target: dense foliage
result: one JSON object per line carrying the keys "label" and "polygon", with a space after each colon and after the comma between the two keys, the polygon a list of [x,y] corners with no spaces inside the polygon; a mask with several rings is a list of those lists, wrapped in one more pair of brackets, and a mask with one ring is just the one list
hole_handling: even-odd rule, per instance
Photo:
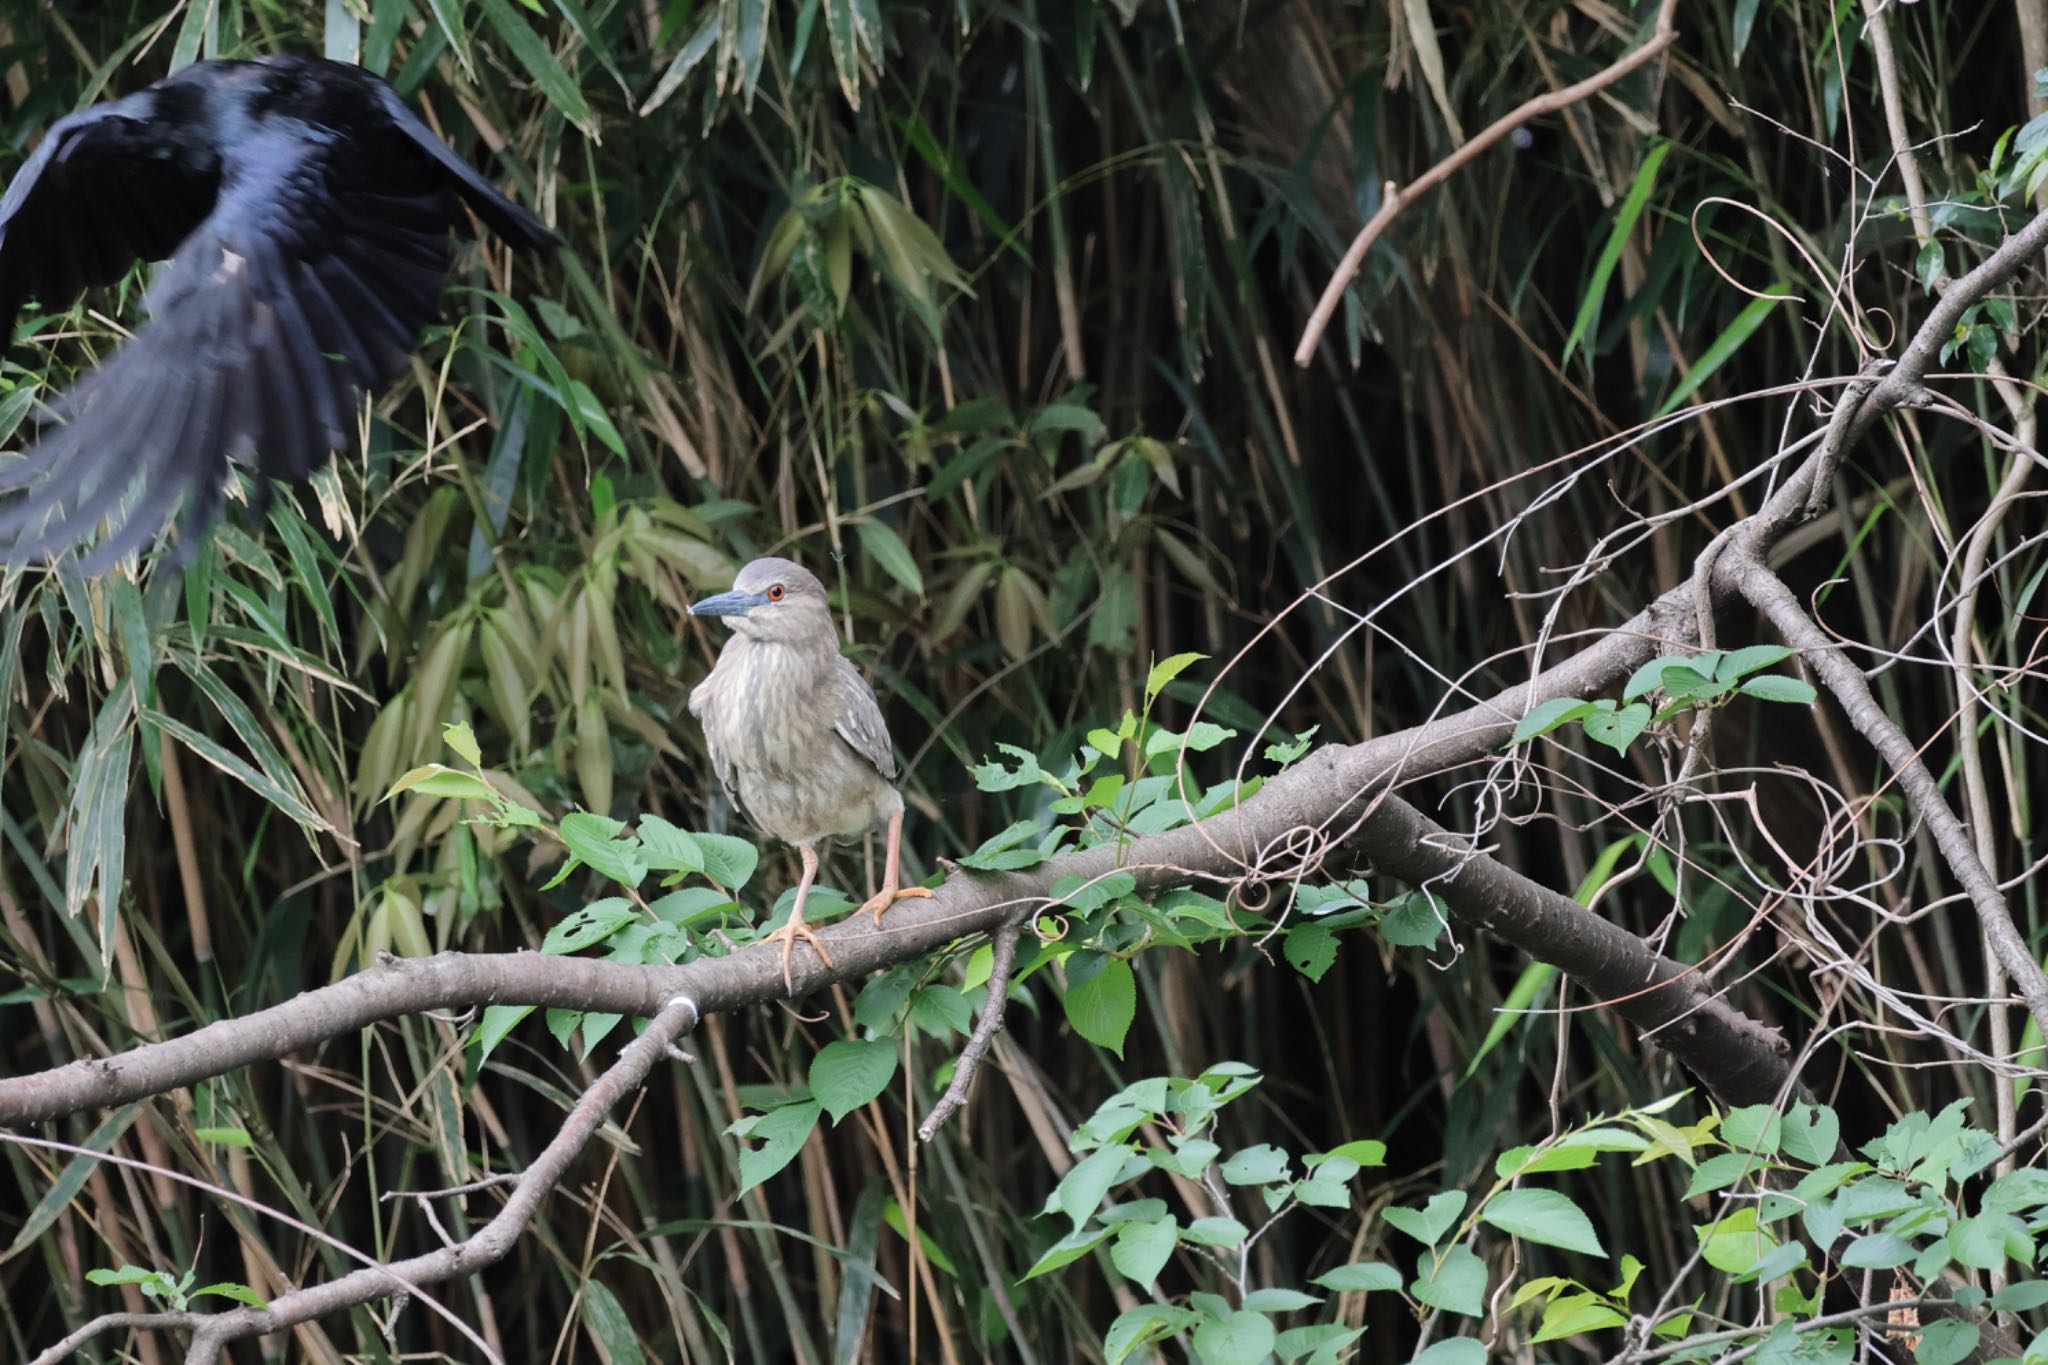
{"label": "dense foliage", "polygon": [[[302,47],[363,61],[566,239],[550,266],[474,245],[406,384],[361,414],[359,451],[176,568],[167,552],[102,581],[13,566],[0,581],[0,939],[7,1073],[21,1074],[274,1004],[389,952],[536,948],[666,962],[743,946],[785,909],[795,864],[724,805],[683,702],[721,640],[681,608],[770,550],[817,568],[899,739],[915,875],[1034,863],[1226,809],[1310,748],[1410,726],[1521,679],[1684,578],[1717,529],[1755,506],[1773,455],[1826,421],[1802,380],[1852,375],[2029,212],[2048,158],[2014,4],[1890,6],[1888,41],[1933,226],[1910,220],[1865,14],[1809,0],[1682,6],[1670,55],[1483,152],[1381,240],[1307,369],[1287,360],[1339,253],[1382,198],[1521,101],[1594,73],[1647,35],[1649,3],[1537,0],[1521,5],[764,0],[12,0],[0,7],[10,169],[56,117],[196,59]],[[1986,1045],[1980,945],[1868,754],[1748,616],[1707,656],[1679,649],[1617,696],[1575,698],[1525,720],[1516,762],[1428,779],[1408,792],[1524,872],[1722,976],[1736,1004],[1811,1050],[1801,1107],[1720,1115],[1666,1056],[1516,952],[1442,919],[1429,892],[1344,864],[1293,887],[1061,887],[1017,956],[1008,1022],[968,1109],[927,1146],[910,1134],[947,1079],[990,972],[984,943],[804,1003],[714,1018],[587,1153],[508,1261],[437,1296],[514,1360],[1208,1359],[1478,1360],[1610,1357],[1638,1313],[1637,1347],[1849,1359],[1828,1287],[1884,1299],[1895,1267],[1974,1274],[1956,1302],[2038,1310],[2024,1279],[2047,1194],[2028,1170],[1994,1175],[1996,1090],[2040,1098],[1969,1059]],[[612,1016],[410,1018],[162,1099],[52,1125],[47,1135],[148,1163],[121,1167],[10,1144],[0,1320],[17,1359],[108,1308],[269,1294],[349,1268],[307,1225],[386,1259],[440,1244],[416,1193],[522,1169],[631,1027]],[[1902,658],[1872,683],[1962,802],[1947,641],[1958,546],[2004,476],[2006,448],[1969,423],[1916,414],[1855,453],[1836,481],[1841,510],[1790,536],[1778,563],[1834,624]],[[1989,825],[2023,930],[2040,927],[2030,821],[2039,539],[2023,513],[1992,544],[1978,633]],[[0,377],[0,425],[18,450],[34,398],[87,368],[139,320],[146,268],[119,290],[29,317]],[[1967,312],[1943,358],[1981,417],[2016,424],[1982,374],[2036,375],[2039,272]],[[299,1328],[286,1354],[323,1360],[471,1349],[435,1314],[381,1307]],[[1680,763],[1679,722],[1707,708],[1723,777],[1752,796],[1668,821],[1651,799]],[[1853,828],[1855,903],[1788,911],[1785,869]],[[499,1197],[487,1187],[436,1205],[459,1238]],[[1857,970],[1828,980],[1798,945],[1831,934]],[[873,869],[855,849],[825,879],[858,901]],[[289,1216],[222,1202],[148,1168],[181,1171]],[[1937,1323],[1919,1358],[1962,1359],[1961,1327]],[[134,1359],[174,1359],[174,1340],[142,1335]]]}

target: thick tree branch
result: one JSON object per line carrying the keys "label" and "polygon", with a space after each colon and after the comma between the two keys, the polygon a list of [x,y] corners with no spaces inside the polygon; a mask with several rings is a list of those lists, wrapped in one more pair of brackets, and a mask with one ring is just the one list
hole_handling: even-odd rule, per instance
{"label": "thick tree branch", "polygon": [[2048,1034],[2048,980],[2012,920],[2005,897],[1979,857],[1969,831],[1950,806],[1915,745],[1884,712],[1860,670],[1807,613],[1790,589],[1760,561],[1741,551],[1724,557],[1724,569],[1734,577],[1736,587],[1802,655],[1843,707],[1847,717],[1897,775],[1898,783],[1933,837],[1947,865],[1972,902],[1988,945],[2017,986],[2037,1024]]}

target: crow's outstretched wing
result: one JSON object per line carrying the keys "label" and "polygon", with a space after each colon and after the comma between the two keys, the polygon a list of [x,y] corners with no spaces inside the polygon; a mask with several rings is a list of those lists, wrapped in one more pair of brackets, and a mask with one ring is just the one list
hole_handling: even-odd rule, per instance
{"label": "crow's outstretched wing", "polygon": [[557,246],[557,238],[532,213],[503,194],[441,140],[407,106],[394,88],[381,81],[375,83],[378,97],[393,126],[447,172],[461,198],[494,233],[519,248],[548,251]]}
{"label": "crow's outstretched wing", "polygon": [[398,373],[420,330],[432,316],[450,261],[448,230],[456,208],[444,178],[379,168],[349,141],[293,121],[256,131],[224,150],[217,203],[181,245],[147,301],[152,319],[102,367],[69,390],[54,407],[63,420],[26,459],[0,467],[0,488],[33,484],[25,498],[0,511],[0,541],[16,561],[61,551],[86,539],[103,520],[110,529],[81,568],[94,574],[145,542],[189,496],[183,530],[195,537],[217,511],[231,458],[249,460],[265,475],[303,480],[340,446],[359,391],[380,389]]}
{"label": "crow's outstretched wing", "polygon": [[0,204],[0,349],[11,339],[13,324],[23,302],[31,296],[60,307],[86,288],[116,282],[135,262],[165,259],[214,208],[221,174],[218,158],[176,114],[191,92],[159,87],[58,120],[11,182]]}

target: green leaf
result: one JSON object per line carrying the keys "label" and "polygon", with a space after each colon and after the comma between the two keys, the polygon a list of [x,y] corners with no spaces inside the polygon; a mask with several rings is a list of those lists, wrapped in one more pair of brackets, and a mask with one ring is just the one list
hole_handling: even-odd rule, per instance
{"label": "green leaf", "polygon": [[1312,982],[1319,982],[1334,963],[1337,952],[1337,937],[1331,930],[1321,924],[1307,923],[1298,926],[1287,933],[1282,946],[1285,959]]}
{"label": "green leaf", "polygon": [[1061,837],[1053,840],[1050,848],[1043,845],[1030,845],[1029,841],[1044,832],[1044,823],[1036,819],[1025,819],[1014,823],[987,840],[973,852],[958,859],[963,866],[986,871],[1017,870],[1034,866],[1045,861],[1057,847],[1065,832],[1062,828],[1054,832]]}
{"label": "green leaf", "polygon": [[1783,1123],[1782,1132],[1782,1148],[1785,1154],[1796,1160],[1816,1165],[1830,1161],[1835,1154],[1839,1141],[1839,1122],[1832,1109],[1800,1101],[1793,1104]]}
{"label": "green leaf", "polygon": [[745,886],[757,869],[759,857],[757,849],[745,840],[730,836],[693,832],[692,836],[704,861],[706,875],[728,891],[736,892]]}
{"label": "green leaf", "polygon": [[1700,385],[1732,357],[1761,325],[1779,303],[1789,301],[1786,291],[1790,282],[1779,281],[1763,293],[1767,296],[1752,299],[1723,333],[1702,352],[1680,382],[1652,415],[1656,418],[1667,416],[1689,398]]}
{"label": "green leaf", "polygon": [[1570,1198],[1556,1191],[1524,1188],[1506,1190],[1490,1199],[1481,1210],[1481,1220],[1526,1240],[1603,1257],[1604,1249],[1587,1216]]}
{"label": "green leaf", "polygon": [[1193,1341],[1195,1352],[1204,1365],[1261,1365],[1275,1348],[1277,1333],[1271,1321],[1263,1315],[1254,1311],[1240,1310],[1203,1322],[1196,1330]]}
{"label": "green leaf", "polygon": [[1616,711],[1595,710],[1587,715],[1581,723],[1588,737],[1621,753],[1625,753],[1628,747],[1646,728],[1653,716],[1651,708],[1644,702],[1634,702]]}
{"label": "green leaf", "polygon": [[1889,1269],[1904,1265],[1915,1258],[1916,1253],[1911,1243],[1896,1234],[1881,1232],[1858,1237],[1848,1245],[1838,1259],[1840,1265],[1846,1268],[1869,1269]]}
{"label": "green leaf", "polygon": [[901,586],[921,598],[925,595],[924,579],[915,558],[897,533],[883,522],[870,518],[857,523],[856,528],[865,554],[876,562]]}
{"label": "green leaf", "polygon": [[620,896],[596,901],[566,917],[550,929],[544,940],[541,951],[547,954],[567,954],[576,952],[603,941],[635,918],[637,912],[630,901]]}
{"label": "green leaf", "polygon": [[637,839],[619,837],[626,828],[622,822],[585,811],[574,811],[562,816],[558,828],[560,837],[576,861],[588,866],[607,878],[627,887],[635,887],[647,876]]}
{"label": "green leaf", "polygon": [[1021,1283],[1062,1268],[1084,1255],[1109,1237],[1113,1230],[1104,1226],[1083,1230],[1078,1227],[1047,1250],[1023,1277]]}
{"label": "green leaf", "polygon": [[1130,1154],[1123,1145],[1110,1145],[1099,1149],[1078,1161],[1062,1178],[1054,1193],[1054,1205],[1067,1215],[1077,1230],[1094,1214],[1121,1172]]}
{"label": "green leaf", "polygon": [[223,1297],[262,1310],[268,1308],[269,1302],[259,1292],[240,1282],[219,1282],[204,1286],[192,1291],[188,1297],[214,1296]]}
{"label": "green leaf", "polygon": [[478,0],[479,5],[497,34],[559,112],[594,140],[598,133],[597,125],[576,81],[562,66],[547,43],[507,0]]}
{"label": "green leaf", "polygon": [[1788,646],[1772,644],[1750,646],[1726,652],[1713,667],[1711,676],[1720,681],[1736,681],[1760,669],[1772,666],[1794,656],[1798,651]]}
{"label": "green leaf", "polygon": [[1121,1312],[1105,1335],[1103,1346],[1106,1365],[1122,1365],[1142,1346],[1171,1337],[1200,1321],[1200,1315],[1188,1309],[1166,1304],[1146,1303]]}
{"label": "green leaf", "polygon": [[444,726],[443,737],[448,746],[473,766],[481,767],[481,750],[470,726],[465,723],[455,723]]}
{"label": "green leaf", "polygon": [[86,1271],[86,1278],[92,1284],[104,1287],[159,1282],[169,1287],[174,1283],[164,1272],[132,1265],[124,1265],[116,1270],[97,1268]]}
{"label": "green leaf", "polygon": [[1241,1245],[1250,1233],[1246,1226],[1234,1218],[1213,1216],[1195,1220],[1179,1234],[1183,1240],[1203,1245],[1228,1248]]}
{"label": "green leaf", "polygon": [[1405,895],[1386,910],[1376,926],[1379,934],[1385,941],[1396,946],[1426,949],[1432,947],[1443,930],[1444,922],[1441,911],[1430,892],[1418,890]]}
{"label": "green leaf", "polygon": [[1785,675],[1764,675],[1746,679],[1738,689],[1744,694],[1761,700],[1811,706],[1817,699],[1816,688],[1803,680]]}
{"label": "green leaf", "polygon": [[631,1318],[608,1286],[594,1279],[585,1279],[581,1287],[581,1316],[601,1345],[608,1365],[642,1365],[644,1359]]}
{"label": "green leaf", "polygon": [[1921,248],[1916,257],[1915,276],[1926,290],[1932,291],[1945,272],[1943,248],[1938,240],[1930,239]]}
{"label": "green leaf", "polygon": [[477,1064],[479,1068],[507,1033],[533,1011],[534,1007],[526,1005],[491,1005],[486,1008],[477,1027],[467,1041],[467,1045],[478,1049]]}
{"label": "green leaf", "polygon": [[1263,1288],[1251,1292],[1245,1296],[1242,1307],[1261,1312],[1282,1312],[1297,1311],[1319,1304],[1324,1301],[1320,1297],[1297,1290],[1286,1288]]}
{"label": "green leaf", "polygon": [[1419,1278],[1411,1285],[1411,1293],[1421,1304],[1475,1318],[1482,1315],[1486,1286],[1485,1262],[1464,1245],[1454,1245],[1448,1249],[1441,1264],[1431,1271],[1426,1259],[1421,1269],[1427,1277]]}
{"label": "green leaf", "polygon": [[1130,965],[1122,959],[1082,950],[1070,956],[1066,966],[1069,983],[1063,1002],[1067,1020],[1083,1038],[1122,1057],[1126,1036],[1135,1016],[1135,979]]}
{"label": "green leaf", "polygon": [[1537,1333],[1530,1340],[1533,1345],[1625,1324],[1628,1318],[1598,1296],[1590,1293],[1561,1295],[1547,1304]]}
{"label": "green leaf", "polygon": [[1402,1276],[1396,1267],[1381,1262],[1361,1262],[1338,1267],[1314,1278],[1312,1283],[1336,1292],[1369,1292],[1391,1290],[1399,1290],[1402,1284]]}
{"label": "green leaf", "polygon": [[1234,1185],[1266,1184],[1286,1180],[1288,1176],[1289,1158],[1285,1152],[1270,1144],[1259,1144],[1236,1153],[1221,1166],[1220,1173],[1227,1182]]}
{"label": "green leaf", "polygon": [[1729,1111],[1721,1126],[1721,1136],[1734,1151],[1770,1156],[1778,1152],[1782,1139],[1782,1118],[1770,1105],[1751,1105]]}
{"label": "green leaf", "polygon": [[761,1115],[741,1119],[726,1130],[729,1134],[760,1142],[758,1148],[743,1148],[739,1157],[739,1185],[735,1195],[743,1195],[784,1168],[797,1155],[815,1127],[821,1112],[821,1106],[814,1100],[802,1100],[779,1106]]}
{"label": "green leaf", "polygon": [[2013,1282],[1990,1297],[1989,1304],[1993,1309],[2012,1312],[2028,1312],[2048,1304],[2048,1280],[2035,1279]]}
{"label": "green leaf", "polygon": [[1959,1220],[1952,1224],[1946,1238],[1950,1253],[1956,1262],[1973,1268],[1994,1271],[2002,1269],[2006,1259],[2006,1244],[2008,1233],[2013,1230],[2024,1236],[2024,1225],[2010,1215],[2002,1213],[1989,1213]]}
{"label": "green leaf", "polygon": [[1382,1217],[1392,1226],[1427,1246],[1434,1247],[1456,1222],[1467,1201],[1467,1195],[1461,1190],[1451,1190],[1431,1197],[1421,1211],[1392,1205],[1382,1211]]}
{"label": "green leaf", "polygon": [[825,1045],[812,1060],[807,1081],[813,1097],[831,1115],[835,1127],[848,1114],[875,1099],[887,1089],[899,1066],[896,1045],[887,1038],[869,1041],[839,1040]]}
{"label": "green leaf", "polygon": [[406,791],[418,791],[426,795],[454,799],[492,800],[495,791],[480,778],[439,764],[427,764],[410,770],[393,783],[380,800],[386,801]]}
{"label": "green leaf", "polygon": [[1582,298],[1561,358],[1561,363],[1568,362],[1577,346],[1598,315],[1612,275],[1621,258],[1629,237],[1649,198],[1661,163],[1670,150],[1671,143],[1661,141],[1647,155],[1616,215]]}
{"label": "green leaf", "polygon": [[706,860],[695,835],[655,816],[642,816],[636,828],[642,862],[651,870],[688,872],[702,874],[707,872]]}
{"label": "green leaf", "polygon": [[1155,1221],[1143,1222],[1127,1222],[1120,1225],[1111,1253],[1111,1262],[1122,1275],[1150,1291],[1159,1273],[1170,1258],[1178,1240],[1178,1221],[1170,1214]]}
{"label": "green leaf", "polygon": [[1193,664],[1208,658],[1206,654],[1191,652],[1173,655],[1155,664],[1148,673],[1145,689],[1145,703],[1149,709],[1150,704],[1167,685]]}
{"label": "green leaf", "polygon": [[1078,874],[1070,874],[1057,880],[1050,889],[1053,905],[1064,905],[1086,914],[1135,891],[1136,877],[1130,872],[1118,870],[1085,879]]}
{"label": "green leaf", "polygon": [[1956,1365],[1970,1356],[1977,1348],[1982,1330],[1978,1324],[1957,1319],[1945,1318],[1923,1324],[1919,1341],[1915,1349],[1915,1360],[1921,1365]]}
{"label": "green leaf", "polygon": [[1453,1338],[1436,1342],[1413,1358],[1409,1365],[1484,1365],[1486,1358],[1484,1345],[1476,1340],[1461,1338]]}
{"label": "green leaf", "polygon": [[1516,725],[1509,747],[1522,744],[1592,711],[1592,703],[1575,697],[1561,697],[1542,702],[1530,710]]}
{"label": "green leaf", "polygon": [[1755,1206],[1735,1209],[1712,1225],[1695,1227],[1695,1235],[1701,1246],[1703,1258],[1712,1266],[1731,1275],[1741,1275],[1777,1249],[1777,1239],[1759,1226]]}

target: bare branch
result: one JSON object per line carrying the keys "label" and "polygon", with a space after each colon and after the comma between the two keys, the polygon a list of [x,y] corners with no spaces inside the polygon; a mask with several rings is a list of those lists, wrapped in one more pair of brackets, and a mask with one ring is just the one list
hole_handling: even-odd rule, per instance
{"label": "bare branch", "polygon": [[583,1094],[552,1141],[521,1176],[501,1209],[468,1240],[402,1261],[360,1269],[338,1279],[277,1297],[264,1309],[245,1308],[208,1317],[194,1335],[187,1356],[188,1365],[213,1365],[228,1343],[270,1333],[391,1294],[475,1272],[503,1258],[512,1248],[542,1200],[561,1181],[569,1166],[613,1108],[642,1083],[676,1040],[695,1026],[700,1016],[696,1005],[685,996],[668,1001],[640,1036],[624,1047],[615,1063]]}
{"label": "bare branch", "polygon": [[1860,670],[1812,619],[1787,586],[1761,562],[1740,548],[1723,558],[1722,572],[1732,576],[1736,588],[1773,623],[1789,644],[1799,649],[1817,676],[1842,705],[1850,721],[1892,769],[1917,814],[1927,826],[1955,878],[1969,896],[1988,945],[2017,986],[2037,1024],[2048,1034],[2048,981],[2013,922],[2002,891],[1979,858],[1968,830],[1952,810],[1917,748],[1882,709]]}
{"label": "bare branch", "polygon": [[1531,99],[1510,111],[1398,192],[1389,195],[1346,250],[1309,319],[1294,356],[1297,366],[1308,366],[1346,288],[1357,273],[1369,248],[1399,215],[1492,144],[1530,120],[1566,108],[1608,87],[1664,51],[1677,39],[1673,22],[1678,0],[1663,0],[1651,37],[1645,43],[1602,71],[1574,84]]}
{"label": "bare branch", "polygon": [[1021,928],[1020,924],[1012,923],[999,930],[995,935],[986,997],[981,1015],[957,1062],[948,1088],[919,1127],[918,1135],[921,1141],[930,1141],[953,1112],[965,1105],[974,1074],[1002,1024],[1007,1002],[1012,969]]}

